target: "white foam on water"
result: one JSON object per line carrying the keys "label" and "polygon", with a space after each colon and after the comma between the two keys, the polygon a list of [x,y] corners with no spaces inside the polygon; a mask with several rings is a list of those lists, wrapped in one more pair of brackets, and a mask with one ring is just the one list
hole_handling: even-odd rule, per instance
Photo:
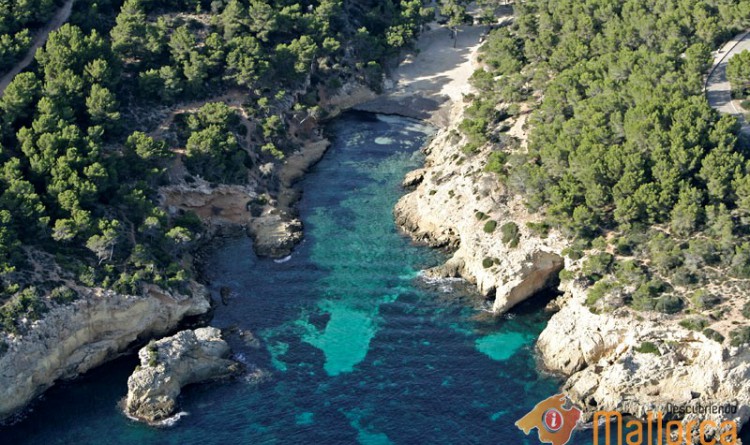
{"label": "white foam on water", "polygon": [[386,137],[378,137],[376,138],[375,138],[374,142],[379,145],[389,145],[394,143],[396,141],[392,138]]}
{"label": "white foam on water", "polygon": [[[168,428],[174,426],[181,418],[189,415],[189,413],[185,411],[182,411],[168,418],[158,422],[154,422],[152,425],[157,427],[161,427]],[[139,421],[141,420],[125,412],[126,417],[134,421]]]}
{"label": "white foam on water", "polygon": [[408,122],[405,128],[406,131],[412,131],[419,132],[425,134],[434,134],[436,131],[436,129],[430,125],[421,123],[416,120],[407,118],[400,116],[392,115],[376,114],[376,118],[381,121],[386,123],[393,124],[403,124],[404,122]]}
{"label": "white foam on water", "polygon": [[248,365],[249,365],[249,361],[244,353],[236,353],[234,354],[233,355],[233,359],[243,364]]}
{"label": "white foam on water", "polygon": [[393,124],[398,124],[403,122],[404,121],[404,117],[394,115],[376,114],[376,118],[381,121],[386,123]]}
{"label": "white foam on water", "polygon": [[175,425],[181,418],[189,415],[189,413],[184,411],[181,411],[173,416],[162,421],[161,421],[157,424],[158,426],[167,427],[171,427]]}
{"label": "white foam on water", "polygon": [[285,263],[292,259],[292,255],[288,255],[288,256],[281,259],[275,259],[274,262],[278,264],[280,264]]}
{"label": "white foam on water", "polygon": [[426,275],[426,270],[419,271],[418,277],[425,283],[429,285],[437,285],[442,286],[449,285],[455,283],[464,282],[465,280],[460,277],[433,277]]}

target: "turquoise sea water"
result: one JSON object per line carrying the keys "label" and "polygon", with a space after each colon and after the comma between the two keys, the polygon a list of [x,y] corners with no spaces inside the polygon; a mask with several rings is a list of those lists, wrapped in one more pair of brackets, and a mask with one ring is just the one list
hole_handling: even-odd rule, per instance
{"label": "turquoise sea water", "polygon": [[[418,272],[445,260],[444,254],[412,243],[396,229],[391,209],[403,192],[399,185],[405,173],[423,163],[418,150],[432,130],[411,120],[349,113],[328,127],[334,146],[303,183],[304,194],[300,209],[307,237],[287,262],[256,258],[247,238],[222,240],[211,252],[205,269],[215,299],[222,285],[233,290],[226,306],[219,302],[212,325],[231,329],[227,336],[239,360],[267,371],[270,377],[258,384],[250,375],[231,381],[192,386],[184,391],[179,404],[186,415],[170,428],[151,428],[126,419],[116,405],[125,394],[127,377],[137,363],[133,357],[126,357],[49,391],[18,424],[0,429],[0,444],[218,444],[493,444],[537,444],[536,436],[525,437],[513,424],[540,401],[558,392],[558,382],[538,373],[533,353],[533,342],[548,320],[542,308],[548,299],[542,295],[502,318],[492,318],[480,310],[482,300],[460,281],[426,282]],[[244,331],[251,331],[261,343],[254,348]],[[571,443],[584,445],[586,433],[578,433]]]}

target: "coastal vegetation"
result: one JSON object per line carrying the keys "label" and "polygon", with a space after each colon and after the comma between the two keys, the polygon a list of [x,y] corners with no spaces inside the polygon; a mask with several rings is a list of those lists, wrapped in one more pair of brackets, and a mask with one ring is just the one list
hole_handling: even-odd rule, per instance
{"label": "coastal vegetation", "polygon": [[727,64],[727,77],[731,84],[733,95],[738,98],[743,99],[742,107],[746,109],[750,108],[750,103],[746,103],[745,100],[748,95],[748,90],[750,87],[750,51],[745,50],[730,59]]}
{"label": "coastal vegetation", "polygon": [[[190,182],[199,177],[211,183],[245,183],[250,170],[259,167],[252,160],[275,163],[297,148],[286,132],[292,116],[320,115],[318,92],[335,93],[345,82],[381,87],[384,62],[409,45],[434,12],[419,0],[375,1],[309,0],[297,3],[284,0],[78,0],[70,22],[51,34],[29,70],[15,77],[0,100],[0,321],[2,330],[16,333],[54,304],[65,304],[77,298],[50,277],[32,275],[36,252],[48,252],[54,260],[43,269],[58,270],[61,279],[84,286],[98,286],[125,293],[139,293],[146,282],[185,293],[192,275],[189,252],[202,237],[203,226],[194,214],[166,211],[158,206],[158,188],[171,180],[166,172],[176,158],[187,167]],[[30,31],[44,23],[61,3],[50,0],[30,0],[0,5],[0,68],[7,68],[28,45]],[[191,100],[206,103],[196,111],[177,114],[171,127],[174,137],[162,137],[151,117]],[[239,91],[244,101],[239,108],[210,100],[230,90]]]}
{"label": "coastal vegetation", "polygon": [[30,49],[36,31],[45,24],[62,4],[63,0],[19,0],[21,1],[4,2],[0,3],[0,73],[5,72]]}
{"label": "coastal vegetation", "polygon": [[[543,216],[542,226],[556,229],[571,240],[566,255],[584,262],[576,273],[565,271],[563,277],[589,287],[588,304],[595,310],[608,310],[625,304],[639,310],[703,312],[717,318],[712,309],[733,296],[750,291],[750,153],[738,136],[739,126],[734,117],[722,116],[710,108],[703,95],[703,77],[712,63],[711,51],[750,23],[750,1],[665,0],[659,3],[555,0],[531,0],[514,4],[515,20],[511,26],[492,30],[480,53],[483,67],[471,77],[477,91],[460,127],[466,138],[466,153],[490,153],[485,165],[511,192],[522,195],[528,209]],[[528,118],[528,149],[524,149],[509,135],[507,121],[524,109],[533,109]],[[740,88],[745,88],[746,55],[739,55],[728,71]],[[709,294],[690,299],[692,293],[708,287]],[[741,331],[732,338],[744,338]]]}

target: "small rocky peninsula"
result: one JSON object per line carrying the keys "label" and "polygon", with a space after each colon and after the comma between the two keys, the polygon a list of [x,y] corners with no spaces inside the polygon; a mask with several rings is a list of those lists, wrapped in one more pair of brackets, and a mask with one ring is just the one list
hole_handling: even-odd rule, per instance
{"label": "small rocky peninsula", "polygon": [[79,288],[80,299],[71,304],[58,306],[50,310],[43,319],[33,323],[26,335],[7,339],[7,349],[0,354],[0,419],[17,412],[59,380],[73,378],[121,355],[133,345],[152,337],[164,335],[177,328],[185,318],[204,314],[211,308],[205,287],[193,282],[191,295],[186,295],[165,291],[154,286],[148,287],[142,295],[122,295],[108,290]]}
{"label": "small rocky peninsula", "polygon": [[140,364],[128,380],[128,393],[124,403],[124,408],[127,415],[150,424],[156,425],[174,415],[177,409],[177,399],[184,386],[228,377],[237,373],[241,367],[239,363],[229,359],[230,347],[222,338],[220,330],[210,327],[193,330],[184,330],[172,336],[150,343],[138,352]]}

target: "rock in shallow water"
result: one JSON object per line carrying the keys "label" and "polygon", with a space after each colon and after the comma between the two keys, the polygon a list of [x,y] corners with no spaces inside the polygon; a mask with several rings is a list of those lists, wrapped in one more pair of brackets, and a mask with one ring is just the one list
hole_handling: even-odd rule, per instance
{"label": "rock in shallow water", "polygon": [[208,327],[194,330],[185,330],[174,335],[149,344],[139,351],[140,364],[128,380],[128,393],[125,403],[125,411],[127,415],[150,424],[155,424],[173,415],[176,411],[177,405],[176,400],[185,385],[228,377],[237,373],[240,369],[240,364],[228,358],[230,351],[229,345],[223,340],[219,329]]}

